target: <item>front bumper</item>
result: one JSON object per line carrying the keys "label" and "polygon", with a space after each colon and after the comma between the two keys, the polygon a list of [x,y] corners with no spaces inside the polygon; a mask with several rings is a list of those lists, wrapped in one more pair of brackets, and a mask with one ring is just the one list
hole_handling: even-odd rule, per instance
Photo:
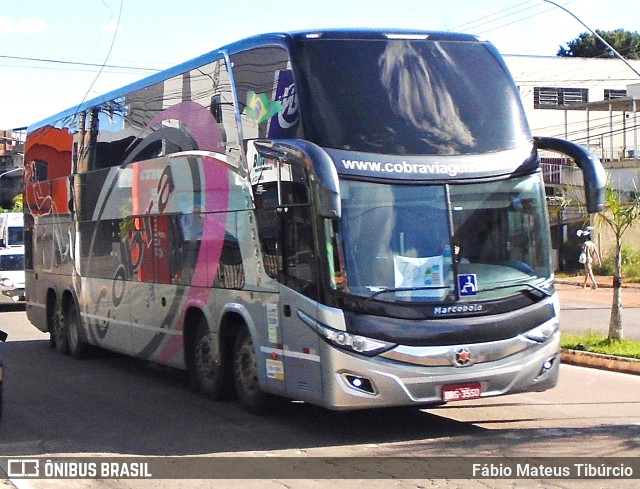
{"label": "front bumper", "polygon": [[6,288],[1,290],[2,295],[0,297],[0,303],[5,303],[9,302],[12,303],[25,301],[25,288],[20,288],[6,289]]}
{"label": "front bumper", "polygon": [[[326,408],[338,410],[417,405],[443,404],[443,387],[479,383],[481,387],[481,398],[530,391],[544,391],[557,385],[560,360],[560,332],[558,331],[544,343],[530,342],[525,348],[499,359],[458,367],[450,365],[417,366],[382,357],[366,359],[342,351],[327,347],[330,361],[325,362],[323,376]],[[357,385],[352,381],[357,378]]]}

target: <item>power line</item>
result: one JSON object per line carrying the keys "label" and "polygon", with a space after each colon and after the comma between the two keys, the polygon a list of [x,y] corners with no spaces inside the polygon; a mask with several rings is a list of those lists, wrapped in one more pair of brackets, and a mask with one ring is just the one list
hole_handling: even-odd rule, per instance
{"label": "power line", "polygon": [[115,65],[99,63],[93,63],[74,61],[68,61],[51,59],[41,58],[24,57],[4,55],[0,55],[0,59],[5,59],[25,61],[42,62],[47,63],[78,66],[95,67],[101,67],[119,69],[154,72],[161,71],[158,69],[119,65]]}
{"label": "power line", "polygon": [[[486,19],[490,19],[504,13],[524,5],[532,3],[532,0],[528,0],[512,6],[477,19],[459,25],[450,29],[451,30],[461,30],[466,31],[477,28],[481,26],[495,21],[515,14],[511,13],[491,20],[484,20]],[[533,7],[529,7],[519,10],[514,13],[519,13],[523,10],[526,10]]]}
{"label": "power line", "polygon": [[86,99],[103,71],[112,52],[115,42],[120,25],[123,7],[124,0],[120,0],[120,4],[118,17],[116,25],[110,46],[104,61],[101,65],[94,79],[91,83],[87,89],[85,94],[82,100],[79,105],[81,105]]}
{"label": "power line", "polygon": [[552,1],[548,0],[542,0],[559,8],[569,14],[588,30],[592,33],[592,35],[602,42],[613,54],[624,62],[634,73],[640,77],[640,73],[614,48],[601,36],[597,32],[593,30],[586,24],[570,11],[564,7]]}

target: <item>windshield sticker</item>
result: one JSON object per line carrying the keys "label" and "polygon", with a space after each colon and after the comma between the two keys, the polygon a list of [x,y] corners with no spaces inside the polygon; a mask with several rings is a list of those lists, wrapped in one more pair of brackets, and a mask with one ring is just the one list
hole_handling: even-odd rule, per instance
{"label": "windshield sticker", "polygon": [[[394,260],[395,288],[426,288],[423,290],[416,291],[420,296],[429,297],[439,297],[442,295],[443,279],[443,256],[423,257],[410,257],[395,255]],[[434,287],[434,290],[429,290],[428,287]]]}
{"label": "windshield sticker", "polygon": [[471,296],[477,294],[477,279],[476,274],[458,274],[458,285],[460,293],[460,296]]}

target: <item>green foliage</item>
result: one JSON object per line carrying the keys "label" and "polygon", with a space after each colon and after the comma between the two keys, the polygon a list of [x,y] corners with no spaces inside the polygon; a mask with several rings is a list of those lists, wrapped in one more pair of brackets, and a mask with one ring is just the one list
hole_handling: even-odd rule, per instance
{"label": "green foliage", "polygon": [[615,189],[608,184],[605,190],[605,200],[607,207],[607,211],[598,215],[598,218],[608,225],[613,232],[616,239],[617,246],[620,246],[620,240],[623,235],[634,223],[640,216],[640,199],[637,197],[631,200],[624,199],[622,195]]}
{"label": "green foliage", "polygon": [[640,249],[629,246],[622,246],[622,274],[627,281],[640,282]]}
{"label": "green foliage", "polygon": [[[615,55],[595,36],[589,32],[585,32],[566,44],[567,47],[560,46],[556,56],[563,57],[583,57],[587,58],[604,57],[614,57]],[[640,59],[640,34],[637,32],[631,32],[621,29],[610,31],[604,31],[596,29],[596,33],[604,39],[621,55],[627,59]]]}
{"label": "green foliage", "polygon": [[611,257],[604,257],[602,260],[602,265],[594,264],[593,269],[595,275],[609,276],[613,276],[615,269],[614,259]]}
{"label": "green foliage", "polygon": [[629,340],[615,340],[609,339],[604,335],[591,331],[583,334],[561,333],[561,347],[566,349],[577,350],[623,357],[634,358],[640,359],[640,342]]}
{"label": "green foliage", "polygon": [[12,207],[8,208],[3,208],[5,207],[0,206],[0,213],[5,212],[23,212],[23,196],[24,195],[20,194],[13,198],[13,203]]}
{"label": "green foliage", "polygon": [[[625,282],[631,282],[640,283],[640,249],[632,246],[623,246],[621,250],[621,266],[622,276]],[[594,272],[596,275],[613,276],[615,271],[615,267],[614,256],[606,256],[602,258],[602,266],[594,265]]]}

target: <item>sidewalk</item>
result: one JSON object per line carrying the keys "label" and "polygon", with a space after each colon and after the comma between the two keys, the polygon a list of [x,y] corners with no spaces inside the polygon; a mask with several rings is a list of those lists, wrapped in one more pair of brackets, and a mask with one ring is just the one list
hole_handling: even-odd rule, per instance
{"label": "sidewalk", "polygon": [[[584,275],[576,275],[578,276],[555,278],[555,283],[560,284],[573,285],[581,287],[584,282]],[[599,276],[595,276],[598,287],[613,288],[613,276]],[[622,284],[622,288],[635,288],[640,289],[640,283],[634,283],[625,281],[623,277]],[[587,287],[591,287],[591,281],[587,280]]]}

